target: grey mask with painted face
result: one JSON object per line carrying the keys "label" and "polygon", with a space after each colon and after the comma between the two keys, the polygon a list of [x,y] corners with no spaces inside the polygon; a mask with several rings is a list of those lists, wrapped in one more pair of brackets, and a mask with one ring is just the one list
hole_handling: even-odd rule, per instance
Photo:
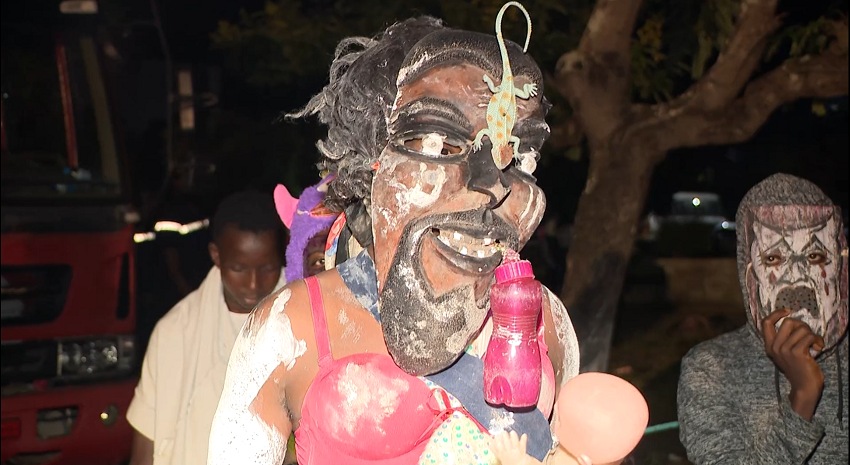
{"label": "grey mask with painted face", "polygon": [[775,175],[758,184],[744,197],[737,215],[738,253],[739,274],[751,324],[761,334],[761,321],[774,311],[785,309],[792,311],[789,317],[805,322],[817,334],[824,338],[826,352],[840,341],[847,329],[848,309],[847,294],[848,290],[847,245],[843,230],[840,211],[823,192],[810,182],[789,175]]}

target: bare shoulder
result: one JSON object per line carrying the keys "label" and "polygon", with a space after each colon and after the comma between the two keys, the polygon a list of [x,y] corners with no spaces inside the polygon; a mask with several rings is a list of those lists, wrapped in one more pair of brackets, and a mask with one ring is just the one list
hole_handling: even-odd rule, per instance
{"label": "bare shoulder", "polygon": [[[252,379],[250,390],[258,389],[260,381],[265,381],[272,372],[280,367],[285,371],[291,369],[297,359],[301,358],[307,350],[303,328],[299,328],[302,310],[298,299],[307,299],[303,283],[296,282],[268,296],[253,310],[238,336],[229,360],[228,372],[233,374],[234,380],[247,377]],[[309,319],[309,302],[307,311]]]}
{"label": "bare shoulder", "polygon": [[263,328],[274,322],[285,319],[295,332],[300,332],[295,330],[305,318],[309,319],[309,312],[310,306],[308,293],[303,281],[297,281],[287,285],[264,298],[251,313],[242,330],[240,336],[250,338],[258,333]]}
{"label": "bare shoulder", "polygon": [[[253,352],[253,348],[266,344],[297,345],[293,355],[304,360],[302,368],[312,367],[317,359],[310,294],[304,279],[289,284],[262,300],[252,312],[242,329],[237,342],[237,346],[244,346],[245,351]],[[317,275],[322,290],[330,290],[343,285],[338,273],[333,269]],[[323,292],[326,304],[337,305],[332,292]]]}

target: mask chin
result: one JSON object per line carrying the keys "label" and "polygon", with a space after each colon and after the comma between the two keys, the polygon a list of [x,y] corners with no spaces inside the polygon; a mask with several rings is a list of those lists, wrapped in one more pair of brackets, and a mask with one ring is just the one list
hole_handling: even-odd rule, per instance
{"label": "mask chin", "polygon": [[480,323],[470,322],[465,311],[470,304],[471,286],[465,286],[435,298],[423,285],[424,279],[422,270],[415,271],[413,280],[405,278],[411,266],[405,263],[392,268],[385,286],[380,296],[382,329],[388,350],[397,365],[407,373],[418,376],[433,374],[447,368],[459,358],[475,331],[483,322],[484,310]]}
{"label": "mask chin", "polygon": [[[387,280],[379,296],[382,328],[387,347],[396,364],[405,371],[414,375],[429,375],[445,369],[457,360],[480,329],[486,317],[488,305],[487,298],[476,302],[474,284],[477,280],[457,285],[446,292],[436,295],[426,275],[422,259],[425,247],[437,247],[428,242],[436,240],[430,233],[434,225],[447,224],[452,220],[474,215],[473,211],[447,216],[423,218],[406,226],[387,274]],[[516,242],[515,234],[504,234],[509,245]],[[493,231],[504,231],[506,227],[493,224]],[[488,273],[480,279],[488,279],[493,277]],[[459,277],[464,271],[458,270]]]}

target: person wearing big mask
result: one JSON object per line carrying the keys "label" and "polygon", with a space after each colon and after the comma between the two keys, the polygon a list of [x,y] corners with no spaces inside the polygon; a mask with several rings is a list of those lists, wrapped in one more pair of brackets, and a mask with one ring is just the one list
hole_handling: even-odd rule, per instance
{"label": "person wearing big mask", "polygon": [[[538,405],[516,412],[484,402],[482,356],[492,331],[488,293],[504,246],[519,251],[540,223],[546,200],[533,175],[539,151],[549,133],[544,117],[550,105],[542,97],[543,75],[534,61],[515,42],[506,44],[517,88],[535,83],[540,93],[518,102],[513,134],[519,138],[516,159],[496,163],[488,140],[475,144],[476,135],[487,126],[487,106],[493,95],[483,75],[502,77],[502,62],[498,43],[492,35],[450,29],[434,18],[422,17],[396,23],[375,39],[351,38],[339,44],[328,84],[298,115],[316,114],[328,127],[328,136],[318,144],[322,157],[319,169],[337,175],[329,184],[324,204],[342,215],[330,229],[330,270],[291,284],[263,301],[244,326],[230,358],[227,380],[210,435],[209,464],[281,464],[290,432],[295,431],[298,463],[385,464],[452,463],[464,454],[490,464],[489,436],[506,430],[528,435],[528,453],[540,460],[555,446],[548,422],[558,387],[578,373],[578,345],[566,310],[554,294],[544,293],[539,345],[546,357]],[[452,442],[439,437],[451,427]]]}
{"label": "person wearing big mask", "polygon": [[680,437],[693,464],[773,464],[846,464],[848,460],[848,342],[845,334],[848,321],[848,250],[839,208],[813,183],[793,176],[777,173],[753,187],[742,200],[736,216],[738,270],[749,323],[742,328],[694,347],[683,360],[678,392]]}

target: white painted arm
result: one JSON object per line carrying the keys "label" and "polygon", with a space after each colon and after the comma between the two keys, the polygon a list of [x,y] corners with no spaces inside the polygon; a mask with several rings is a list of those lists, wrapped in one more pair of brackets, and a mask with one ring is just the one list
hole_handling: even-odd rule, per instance
{"label": "white painted arm", "polygon": [[297,340],[293,333],[289,318],[283,311],[291,295],[290,289],[283,289],[271,306],[261,304],[246,322],[235,343],[229,362],[223,392],[212,424],[207,465],[280,465],[285,458],[287,440],[291,432],[291,424],[283,400],[283,388],[277,385],[280,375],[294,366],[297,358],[304,354],[306,347],[305,342]]}

